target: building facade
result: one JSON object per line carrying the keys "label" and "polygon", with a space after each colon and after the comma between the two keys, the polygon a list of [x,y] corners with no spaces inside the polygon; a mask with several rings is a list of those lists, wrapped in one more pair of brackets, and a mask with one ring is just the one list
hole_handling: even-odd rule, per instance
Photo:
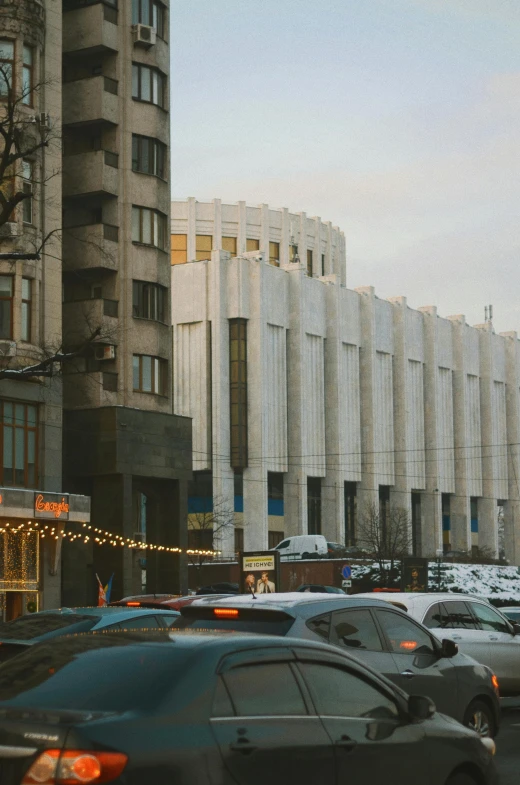
{"label": "building facade", "polygon": [[[191,422],[172,413],[169,230],[170,181],[169,164],[169,3],[156,0],[85,2],[65,0],[63,15],[63,191],[64,220],[63,245],[63,330],[71,347],[80,347],[97,332],[91,352],[70,363],[64,375],[65,475],[69,487],[92,496],[92,519],[103,522],[104,529],[122,536],[174,546],[183,544],[187,481],[191,473]],[[139,592],[142,588],[171,590],[180,588],[179,560],[169,555],[143,560],[141,552],[122,549],[115,553],[96,547],[89,554],[83,545],[67,545],[64,563],[63,598],[68,603],[86,602],[97,572],[105,582],[113,571],[115,596]],[[78,568],[86,566],[86,581],[81,587],[77,582]]]}
{"label": "building facade", "polygon": [[[194,477],[191,493],[194,510],[209,492],[217,506],[235,510],[235,527],[220,527],[215,543],[230,555],[242,542],[246,549],[272,547],[281,537],[310,532],[353,546],[357,544],[360,517],[369,507],[406,509],[410,526],[410,547],[417,555],[434,556],[440,552],[502,554],[512,562],[520,563],[520,492],[517,484],[520,435],[520,346],[516,333],[495,334],[490,323],[471,327],[461,315],[441,319],[434,306],[411,310],[403,297],[380,300],[372,287],[347,290],[344,239],[338,229],[325,232],[327,247],[318,220],[266,208],[190,201],[172,203],[172,311],[174,318],[174,410],[193,419]],[[280,242],[277,260],[269,250],[273,242]],[[325,266],[316,268],[315,259],[325,254]],[[257,248],[248,247],[248,238],[259,240]]]}

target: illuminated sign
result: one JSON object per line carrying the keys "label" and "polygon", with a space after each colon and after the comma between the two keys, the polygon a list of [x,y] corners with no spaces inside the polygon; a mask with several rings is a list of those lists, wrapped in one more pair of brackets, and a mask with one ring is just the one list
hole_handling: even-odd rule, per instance
{"label": "illuminated sign", "polygon": [[69,514],[69,505],[68,496],[64,496],[59,494],[49,494],[35,493],[34,512],[34,516],[40,518],[50,518],[68,520]]}

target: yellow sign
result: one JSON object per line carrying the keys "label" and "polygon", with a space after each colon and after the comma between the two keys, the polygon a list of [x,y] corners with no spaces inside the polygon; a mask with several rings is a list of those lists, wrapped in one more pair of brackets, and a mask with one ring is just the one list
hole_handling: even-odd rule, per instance
{"label": "yellow sign", "polygon": [[274,554],[273,556],[259,556],[255,557],[247,556],[243,557],[243,571],[274,570],[276,565]]}

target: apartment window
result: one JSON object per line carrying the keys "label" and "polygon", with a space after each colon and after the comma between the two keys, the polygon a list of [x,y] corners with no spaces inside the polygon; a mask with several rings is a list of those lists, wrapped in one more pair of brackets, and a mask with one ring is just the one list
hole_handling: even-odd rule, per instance
{"label": "apartment window", "polygon": [[230,253],[232,257],[236,257],[237,253],[237,237],[222,237],[222,249]]}
{"label": "apartment window", "polygon": [[298,246],[294,244],[290,244],[292,245],[289,245],[289,261],[292,263],[297,262],[299,261],[298,252]]}
{"label": "apartment window", "polygon": [[307,252],[307,276],[312,277],[313,273],[313,251],[308,249]]}
{"label": "apartment window", "polygon": [[308,526],[308,534],[321,534],[321,478],[317,477],[307,477],[307,484]]}
{"label": "apartment window", "polygon": [[32,324],[32,316],[31,312],[32,308],[32,280],[27,278],[22,278],[22,287],[21,326],[21,336],[22,340],[29,342],[31,341]]}
{"label": "apartment window", "polygon": [[34,86],[33,67],[33,51],[32,47],[24,45],[23,50],[22,82],[22,103],[31,106],[33,102],[32,98]]}
{"label": "apartment window", "polygon": [[22,187],[25,197],[22,202],[23,216],[23,223],[33,224],[33,165],[31,161],[23,160],[22,165],[22,176],[23,180]]}
{"label": "apartment window", "polygon": [[133,355],[133,390],[139,392],[161,395],[166,395],[167,389],[167,362],[161,358],[144,355]]}
{"label": "apartment window", "polygon": [[142,136],[132,135],[132,167],[133,171],[157,176],[165,180],[166,145],[154,138]]}
{"label": "apartment window", "polygon": [[0,339],[12,339],[13,309],[13,276],[0,275]]}
{"label": "apartment window", "polygon": [[196,235],[196,261],[207,260],[211,258],[211,253],[213,244],[213,240],[212,236],[208,235]]}
{"label": "apartment window", "polygon": [[269,242],[269,263],[275,266],[280,266],[280,244],[276,242]]}
{"label": "apartment window", "polygon": [[153,246],[164,250],[166,246],[166,216],[160,212],[143,207],[133,206],[132,211],[132,241],[138,243]]}
{"label": "apartment window", "polygon": [[357,483],[345,481],[344,484],[344,497],[345,519],[345,544],[348,546],[356,546],[357,518]]}
{"label": "apartment window", "polygon": [[0,97],[7,97],[11,91],[14,63],[14,42],[4,39],[0,41]]}
{"label": "apartment window", "polygon": [[230,388],[230,419],[231,431],[230,435],[231,447],[231,466],[236,470],[248,467],[248,431],[247,408],[247,320],[239,318],[230,320],[229,325]]}
{"label": "apartment window", "polygon": [[260,241],[257,239],[253,239],[247,238],[246,241],[246,251],[249,252],[254,251],[258,251],[260,246]]}
{"label": "apartment window", "polygon": [[324,276],[325,274],[325,254],[321,254],[321,275]]}
{"label": "apartment window", "polygon": [[187,234],[171,234],[171,264],[173,265],[187,263]]}
{"label": "apartment window", "polygon": [[1,485],[8,486],[36,487],[37,483],[37,407],[29,404],[0,401],[1,433],[2,444]]}
{"label": "apartment window", "polygon": [[154,104],[164,109],[165,104],[165,96],[166,78],[164,74],[157,69],[140,64],[133,63],[132,72],[132,97],[137,100]]}
{"label": "apartment window", "polygon": [[156,30],[158,37],[165,39],[165,21],[166,11],[164,6],[155,0],[132,0],[132,23],[147,25],[152,27]]}
{"label": "apartment window", "polygon": [[133,281],[133,317],[140,318],[163,322],[165,321],[167,289],[157,284],[140,281]]}

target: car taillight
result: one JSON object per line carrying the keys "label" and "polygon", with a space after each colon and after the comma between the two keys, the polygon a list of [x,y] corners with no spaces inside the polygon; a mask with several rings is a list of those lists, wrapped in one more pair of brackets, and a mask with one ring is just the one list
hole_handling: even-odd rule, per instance
{"label": "car taillight", "polygon": [[118,777],[123,770],[128,760],[127,756],[120,753],[49,749],[41,753],[31,766],[25,775],[21,785],[95,785],[110,782]]}
{"label": "car taillight", "polygon": [[499,690],[499,682],[497,677],[493,672],[491,679],[493,687],[497,690],[497,693]]}
{"label": "car taillight", "polygon": [[213,611],[215,617],[220,618],[235,618],[239,616],[239,610],[230,608],[215,608]]}

